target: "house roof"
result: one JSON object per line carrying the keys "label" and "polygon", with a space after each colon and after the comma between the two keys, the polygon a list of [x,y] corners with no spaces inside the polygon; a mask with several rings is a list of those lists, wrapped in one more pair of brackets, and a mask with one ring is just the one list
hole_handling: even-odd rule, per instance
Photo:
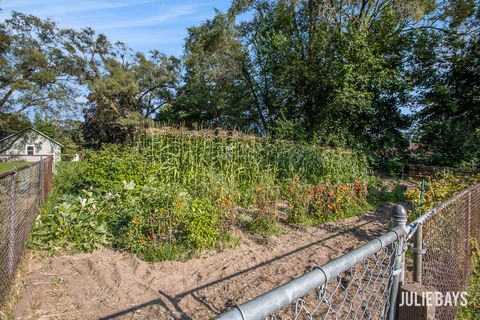
{"label": "house roof", "polygon": [[37,133],[51,141],[56,144],[62,147],[63,147],[63,145],[57,141],[46,135],[36,129],[32,127],[27,127],[29,128],[24,129],[13,134],[9,135],[4,138],[0,139],[0,143],[15,136],[19,135],[29,130],[31,130]]}

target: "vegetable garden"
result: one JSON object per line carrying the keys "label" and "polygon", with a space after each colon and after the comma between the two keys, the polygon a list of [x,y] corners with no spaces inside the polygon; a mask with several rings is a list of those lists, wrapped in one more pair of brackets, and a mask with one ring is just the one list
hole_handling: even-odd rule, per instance
{"label": "vegetable garden", "polygon": [[238,228],[263,236],[280,233],[284,224],[314,225],[363,212],[368,207],[367,194],[368,165],[364,157],[348,150],[321,148],[317,146],[265,139],[235,132],[205,130],[195,131],[169,128],[150,129],[139,137],[135,147],[109,146],[100,151],[87,152],[84,162],[63,164],[59,167],[54,189],[35,226],[31,243],[34,248],[60,252],[91,251],[96,248],[108,246],[129,251],[148,261],[183,258],[202,249],[233,247],[240,240],[233,231]]}

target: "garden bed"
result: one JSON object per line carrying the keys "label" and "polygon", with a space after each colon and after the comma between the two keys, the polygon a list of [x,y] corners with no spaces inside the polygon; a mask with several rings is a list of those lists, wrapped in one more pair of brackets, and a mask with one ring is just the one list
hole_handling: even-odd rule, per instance
{"label": "garden bed", "polygon": [[186,262],[167,262],[148,263],[140,260],[133,254],[105,249],[95,251],[90,254],[80,254],[50,258],[43,261],[30,257],[15,285],[17,302],[11,305],[12,315],[19,319],[37,319],[42,317],[50,319],[170,319],[207,319],[228,309],[236,304],[244,302],[344,253],[381,234],[388,228],[389,208],[385,207],[377,212],[326,224],[318,227],[287,227],[280,236],[271,236],[267,240],[239,230],[234,231],[243,241],[237,248],[221,252],[211,252]]}

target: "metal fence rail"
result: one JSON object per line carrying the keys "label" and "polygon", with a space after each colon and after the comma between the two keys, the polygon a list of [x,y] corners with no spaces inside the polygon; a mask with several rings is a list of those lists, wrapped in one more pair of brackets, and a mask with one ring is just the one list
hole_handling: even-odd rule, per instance
{"label": "metal fence rail", "polygon": [[[239,306],[218,317],[222,320],[300,319],[395,319],[397,311],[398,290],[405,281],[416,281],[442,293],[464,291],[467,285],[471,268],[471,250],[470,243],[473,239],[480,241],[480,184],[464,191],[419,218],[410,224],[406,225],[407,216],[404,207],[396,206],[393,212],[392,229],[380,237],[308,273]],[[412,241],[414,234],[419,241],[413,245],[415,270],[412,279],[405,279],[407,241]],[[435,309],[435,319],[454,319],[457,311],[455,306],[442,306]]]}
{"label": "metal fence rail", "polygon": [[16,267],[22,255],[27,241],[35,218],[38,214],[40,205],[46,198],[50,189],[53,173],[53,157],[47,157],[47,158],[33,164],[22,167],[6,173],[0,174],[0,302],[4,300],[8,292],[12,280],[14,276]]}

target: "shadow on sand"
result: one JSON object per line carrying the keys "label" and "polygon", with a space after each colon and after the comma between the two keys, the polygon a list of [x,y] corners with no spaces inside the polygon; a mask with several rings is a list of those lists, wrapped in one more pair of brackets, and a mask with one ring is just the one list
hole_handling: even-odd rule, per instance
{"label": "shadow on sand", "polygon": [[[176,295],[172,296],[158,289],[159,298],[110,314],[100,318],[102,320],[108,320],[126,316],[142,309],[154,306],[160,306],[172,314],[173,319],[180,320],[193,319],[182,308],[179,303],[185,297],[190,296],[203,305],[214,314],[219,314],[228,310],[235,306],[235,302],[227,299],[221,310],[211,305],[199,291],[215,285],[228,282],[228,281],[272,264],[279,260],[287,258],[294,254],[311,247],[320,245],[328,240],[333,239],[342,235],[349,234],[363,241],[369,240],[376,236],[360,228],[379,221],[385,222],[389,219],[388,215],[376,213],[372,215],[364,215],[359,217],[363,222],[347,229],[345,229],[335,224],[326,224],[321,227],[333,234],[316,241],[284,253],[271,259],[234,273],[227,276],[186,291]],[[335,248],[327,247],[338,256],[339,250]]]}

